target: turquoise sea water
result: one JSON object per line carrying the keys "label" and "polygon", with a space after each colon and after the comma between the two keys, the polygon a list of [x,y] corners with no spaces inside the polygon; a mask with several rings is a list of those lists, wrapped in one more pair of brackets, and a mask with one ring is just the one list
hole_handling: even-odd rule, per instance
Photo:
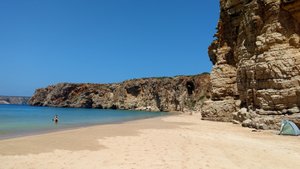
{"label": "turquoise sea water", "polygon": [[[133,111],[120,110],[98,109],[69,108],[62,108],[40,107],[34,107],[26,105],[0,105],[0,139],[8,138],[32,134],[58,130],[83,126],[99,124],[115,123],[139,119],[141,119],[167,115],[167,113],[163,112],[155,112]],[[57,114],[59,118],[59,122],[57,124],[53,123],[52,118]]]}

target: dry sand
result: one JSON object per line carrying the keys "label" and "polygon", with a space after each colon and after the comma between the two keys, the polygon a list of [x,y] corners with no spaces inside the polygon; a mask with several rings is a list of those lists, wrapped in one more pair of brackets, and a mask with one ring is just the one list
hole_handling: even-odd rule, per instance
{"label": "dry sand", "polygon": [[20,168],[24,169],[28,168],[33,169],[58,169],[62,168],[71,169],[90,169],[88,168],[103,169],[174,169],[229,169],[295,169],[300,168],[300,137],[286,136],[277,136],[274,131],[251,132],[251,129],[243,128],[233,124],[207,121],[201,121],[199,117],[191,116],[170,116],[129,122],[121,124],[103,125],[45,134],[12,139],[4,140],[0,140],[0,169]]}

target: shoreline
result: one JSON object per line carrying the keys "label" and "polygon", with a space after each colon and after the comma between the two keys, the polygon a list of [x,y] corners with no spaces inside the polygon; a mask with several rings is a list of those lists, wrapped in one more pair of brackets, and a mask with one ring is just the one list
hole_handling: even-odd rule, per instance
{"label": "shoreline", "polygon": [[[133,110],[100,110],[84,108],[73,108],[51,107],[44,107],[25,105],[12,105],[14,107],[10,107],[11,105],[8,105],[8,108],[15,108],[19,109],[19,107],[26,110],[28,109],[30,112],[33,108],[34,111],[43,114],[45,116],[36,120],[34,116],[30,119],[34,119],[33,122],[27,119],[22,118],[20,121],[15,120],[15,117],[8,120],[8,122],[15,122],[16,127],[10,127],[13,126],[9,123],[2,123],[2,126],[0,130],[0,140],[4,140],[14,138],[23,137],[48,133],[66,130],[70,130],[79,128],[83,127],[99,125],[110,124],[117,124],[135,120],[146,119],[155,117],[160,116],[172,115],[172,112],[150,112]],[[78,117],[75,112],[75,116],[70,117],[70,114],[78,110],[83,111],[87,111],[87,115],[90,111],[92,113],[91,117],[96,110],[97,112],[95,118],[79,119],[80,115]],[[52,114],[57,114],[61,115],[61,119],[58,124],[53,123],[53,121],[49,121],[50,118],[54,118]],[[125,116],[119,115],[118,114],[120,111],[125,112]],[[107,111],[112,111],[112,116],[111,118]],[[24,127],[17,127],[19,122]],[[117,115],[113,116],[115,111],[116,111]],[[1,107],[5,109],[6,104],[5,106]],[[29,113],[31,116],[34,112],[33,113]],[[141,112],[141,114],[137,113]]]}
{"label": "shoreline", "polygon": [[164,169],[168,168],[209,169],[222,168],[226,169],[255,168],[259,169],[290,168],[299,168],[300,152],[300,141],[299,137],[276,135],[274,131],[269,131],[253,132],[248,128],[243,128],[231,123],[204,121],[196,116],[180,115],[174,115],[133,121],[117,124],[99,125],[38,135],[17,138],[5,140],[0,140],[0,168],[47,168],[106,168],[110,169],[121,168],[155,168]]}
{"label": "shoreline", "polygon": [[47,129],[39,131],[33,131],[21,133],[11,134],[9,134],[5,136],[0,136],[0,141],[2,140],[6,140],[18,138],[34,136],[42,135],[52,133],[64,131],[80,129],[81,128],[86,128],[95,126],[110,125],[116,125],[131,122],[142,120],[146,120],[148,119],[164,117],[169,116],[177,115],[179,114],[174,114],[171,112],[165,112],[169,114],[158,116],[150,117],[136,118],[138,119],[123,120],[112,122],[95,123],[85,124],[80,124],[77,126],[71,126],[59,128]]}

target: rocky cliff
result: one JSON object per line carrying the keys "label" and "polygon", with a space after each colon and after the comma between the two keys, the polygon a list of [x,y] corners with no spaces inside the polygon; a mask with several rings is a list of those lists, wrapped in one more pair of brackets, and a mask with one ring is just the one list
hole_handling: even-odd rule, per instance
{"label": "rocky cliff", "polygon": [[60,83],[56,85],[49,86],[45,88],[37,89],[34,95],[29,102],[31,105],[40,106],[69,107],[97,108],[104,109],[108,108],[113,109],[139,110],[154,111],[187,111],[189,112],[198,110],[199,111],[204,101],[210,97],[210,78],[209,74],[201,74],[203,75],[170,77],[160,78],[149,78],[129,80],[121,83],[111,84],[80,84]]}
{"label": "rocky cliff", "polygon": [[0,96],[0,104],[27,104],[29,99],[30,99],[30,97],[16,96]]}
{"label": "rocky cliff", "polygon": [[220,17],[217,28],[216,38],[210,46],[208,52],[211,60],[214,65],[211,73],[212,95],[211,99],[205,102],[202,112],[203,119],[211,120],[240,122],[244,126],[257,128],[272,129],[278,128],[282,119],[289,119],[295,122],[300,126],[300,49],[299,37],[300,31],[300,0],[220,0]]}

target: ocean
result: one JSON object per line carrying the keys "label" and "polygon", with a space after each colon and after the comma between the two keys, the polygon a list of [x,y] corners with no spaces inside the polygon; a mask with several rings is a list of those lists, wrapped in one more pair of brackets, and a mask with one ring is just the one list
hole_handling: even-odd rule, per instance
{"label": "ocean", "polygon": [[[121,110],[99,109],[70,108],[37,107],[26,105],[0,105],[0,139],[3,139],[36,134],[48,132],[61,130],[70,128],[74,128],[92,125],[101,124],[118,123],[133,120],[149,118],[154,117],[167,115],[169,113],[163,112],[155,112],[135,111]],[[52,120],[55,115],[58,115],[59,121],[56,125]]]}

